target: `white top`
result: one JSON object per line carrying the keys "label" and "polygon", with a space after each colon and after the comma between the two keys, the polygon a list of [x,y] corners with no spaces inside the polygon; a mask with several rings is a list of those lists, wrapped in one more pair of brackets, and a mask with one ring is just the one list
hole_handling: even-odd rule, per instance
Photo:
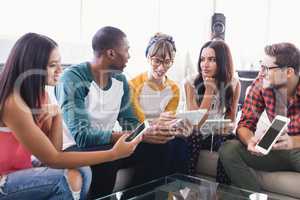
{"label": "white top", "polygon": [[[112,77],[112,87],[108,90],[103,90],[94,82],[91,83],[88,94],[85,99],[85,102],[87,110],[90,115],[91,127],[104,130],[112,130],[115,126],[119,112],[121,104],[120,100],[122,97],[124,92],[123,89],[123,82],[120,81]],[[65,149],[76,144],[76,143],[70,132],[67,127],[63,120],[63,149]],[[54,104],[59,105],[55,97],[54,91],[54,87],[48,86],[47,85],[46,90],[50,97],[50,102]],[[95,99],[100,99],[96,102]]]}
{"label": "white top", "polygon": [[[76,143],[73,138],[64,121],[63,122],[63,149],[65,149],[76,144]],[[54,87],[48,86],[46,88],[47,93],[49,94],[50,100],[51,103],[54,104],[58,105],[58,103],[55,97],[54,91]]]}
{"label": "white top", "polygon": [[[100,129],[106,131],[113,130],[116,121],[120,111],[121,103],[120,99],[122,99],[124,93],[123,86],[123,82],[116,79],[112,77],[112,84],[109,90],[103,90],[93,81],[90,86],[88,95],[85,98],[85,103],[87,111],[90,115],[90,119],[91,125],[94,128]],[[99,99],[96,102],[95,99]]]}
{"label": "white top", "polygon": [[[224,119],[225,115],[225,108],[221,109],[221,107],[220,94],[219,91],[213,96],[209,111],[208,112],[208,118],[206,119]],[[184,83],[189,82],[194,89],[195,94],[196,93],[196,89],[194,87],[194,81],[197,76],[198,75],[194,75],[189,77],[184,80]],[[232,80],[233,91],[234,90],[238,82],[238,76],[239,75],[235,74]],[[184,88],[183,89],[185,95],[183,95],[184,97],[183,101],[184,101],[185,110],[187,109],[186,106],[186,96]]]}
{"label": "white top", "polygon": [[159,91],[157,90],[153,90],[148,84],[144,84],[139,97],[139,102],[142,109],[145,115],[146,119],[158,117],[161,113],[165,111],[166,107],[170,101],[173,97],[174,96],[170,85],[166,86],[163,90]]}
{"label": "white top", "polygon": [[215,94],[212,98],[212,100],[209,111],[208,112],[208,119],[222,119],[226,116],[224,116],[225,112],[225,107],[223,111],[221,108],[220,94],[218,90],[217,94]]}

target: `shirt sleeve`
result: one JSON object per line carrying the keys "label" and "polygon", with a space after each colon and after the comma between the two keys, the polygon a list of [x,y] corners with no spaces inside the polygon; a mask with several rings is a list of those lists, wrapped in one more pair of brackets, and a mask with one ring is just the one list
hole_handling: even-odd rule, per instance
{"label": "shirt sleeve", "polygon": [[264,99],[262,93],[262,80],[260,79],[256,79],[251,85],[248,93],[245,99],[244,104],[242,110],[242,114],[239,122],[237,130],[242,127],[245,127],[249,129],[254,133],[256,130],[256,125],[261,114],[264,110],[265,108],[265,104]]}
{"label": "shirt sleeve", "polygon": [[173,93],[173,97],[172,98],[167,105],[165,109],[166,112],[171,111],[176,112],[177,108],[179,104],[180,95],[179,88],[176,84],[172,84],[171,87]]}
{"label": "shirt sleeve", "polygon": [[139,96],[144,83],[140,78],[135,78],[137,79],[134,79],[129,82],[130,88],[130,92],[131,100],[133,111],[137,118],[138,118],[139,122],[143,122],[145,119],[145,115],[140,105],[139,100]]}
{"label": "shirt sleeve", "polygon": [[125,77],[125,76],[122,75],[120,78],[123,82],[124,96],[123,94],[120,111],[118,117],[118,121],[123,130],[133,130],[139,123],[139,121],[133,111],[133,106],[132,104],[130,90],[129,85]]}
{"label": "shirt sleeve", "polygon": [[78,146],[82,148],[91,147],[97,145],[110,144],[111,140],[112,131],[104,131],[100,129],[93,128],[91,125],[90,118],[85,105],[85,98],[88,92],[89,88],[89,82],[82,79],[76,73],[76,75],[70,71],[65,73],[61,79],[59,84],[55,88],[55,94],[58,102],[62,110],[64,122],[65,122]]}

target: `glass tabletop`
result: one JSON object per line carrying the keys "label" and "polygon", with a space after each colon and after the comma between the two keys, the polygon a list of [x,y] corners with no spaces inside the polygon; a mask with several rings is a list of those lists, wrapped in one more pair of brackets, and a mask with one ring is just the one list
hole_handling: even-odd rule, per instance
{"label": "glass tabletop", "polygon": [[[176,174],[168,176],[155,180],[151,181],[141,185],[137,186],[121,191],[112,194],[98,199],[99,200],[119,200],[123,199],[142,200],[194,200],[198,199],[203,200],[233,200],[250,199],[250,195],[254,193],[254,192],[247,190],[242,189],[232,186],[225,185],[221,184],[201,178],[179,174]],[[267,200],[276,200],[274,197],[268,196]],[[261,200],[258,198],[253,198],[256,200]]]}

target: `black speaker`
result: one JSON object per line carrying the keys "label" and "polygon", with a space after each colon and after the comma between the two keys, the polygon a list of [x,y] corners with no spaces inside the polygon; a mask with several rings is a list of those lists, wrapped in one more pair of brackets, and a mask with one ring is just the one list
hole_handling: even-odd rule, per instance
{"label": "black speaker", "polygon": [[214,13],[213,17],[212,15],[211,33],[212,33],[211,37],[212,41],[214,39],[219,39],[224,40],[225,38],[225,23],[226,19],[224,14],[220,13]]}

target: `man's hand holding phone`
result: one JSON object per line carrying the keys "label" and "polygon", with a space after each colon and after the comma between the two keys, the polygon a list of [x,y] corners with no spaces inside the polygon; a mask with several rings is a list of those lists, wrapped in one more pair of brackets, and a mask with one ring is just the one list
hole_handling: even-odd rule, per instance
{"label": "man's hand holding phone", "polygon": [[263,154],[259,151],[257,150],[255,146],[256,146],[259,141],[259,140],[260,139],[255,136],[254,136],[250,138],[247,145],[247,150],[253,155],[259,156],[263,156],[265,154]]}
{"label": "man's hand holding phone", "polygon": [[290,150],[294,148],[294,142],[293,137],[287,134],[286,130],[285,129],[285,133],[279,137],[278,142],[273,145],[272,149],[277,150]]}

